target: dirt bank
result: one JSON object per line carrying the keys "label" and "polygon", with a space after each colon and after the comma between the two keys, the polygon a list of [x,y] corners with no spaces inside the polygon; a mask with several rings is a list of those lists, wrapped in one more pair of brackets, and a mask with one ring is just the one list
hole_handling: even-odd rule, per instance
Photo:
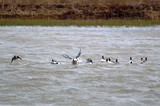
{"label": "dirt bank", "polygon": [[138,4],[134,5],[118,4],[73,4],[56,3],[54,4],[50,4],[46,5],[42,4],[36,4],[32,5],[26,4],[27,5],[17,4],[13,5],[9,4],[0,4],[0,17],[3,18],[30,18],[43,19],[47,18],[52,19],[112,19],[116,18],[121,19],[129,18],[134,19],[160,19],[160,3],[150,4]]}

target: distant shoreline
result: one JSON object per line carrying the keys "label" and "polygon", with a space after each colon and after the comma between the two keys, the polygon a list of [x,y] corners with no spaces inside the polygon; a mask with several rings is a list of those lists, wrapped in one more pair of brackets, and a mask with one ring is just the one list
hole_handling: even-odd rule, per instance
{"label": "distant shoreline", "polygon": [[0,25],[3,26],[10,25],[8,26],[15,25],[32,25],[53,26],[57,26],[55,25],[62,26],[74,25],[81,26],[123,26],[121,25],[130,26],[141,26],[156,25],[160,25],[160,3],[152,3],[130,4],[78,4],[64,3],[42,4],[7,4],[1,3],[0,6]]}
{"label": "distant shoreline", "polygon": [[34,5],[28,4],[0,4],[0,18],[13,18],[32,19],[62,19],[60,20],[68,19],[81,20],[85,20],[94,19],[92,20],[100,19],[104,20],[113,19],[133,19],[156,20],[160,20],[160,3],[153,4],[151,3],[134,4],[79,4],[61,3],[56,3],[52,4],[46,4],[48,5],[42,4],[32,4]]}

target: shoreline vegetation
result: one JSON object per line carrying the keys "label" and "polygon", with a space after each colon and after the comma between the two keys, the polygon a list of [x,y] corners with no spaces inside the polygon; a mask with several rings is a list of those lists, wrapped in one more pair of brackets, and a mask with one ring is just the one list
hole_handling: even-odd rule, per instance
{"label": "shoreline vegetation", "polygon": [[158,0],[120,0],[122,1],[116,0],[0,0],[0,26],[22,26],[27,25],[27,26],[31,25],[33,26],[37,25],[44,26],[67,26],[71,25],[84,26],[143,26],[156,25],[160,25],[160,1]]}
{"label": "shoreline vegetation", "polygon": [[65,20],[45,19],[20,19],[14,18],[12,19],[0,19],[0,26],[151,26],[160,25],[160,20],[144,20],[138,19],[140,20],[136,19],[118,19],[102,20],[71,20],[69,19]]}

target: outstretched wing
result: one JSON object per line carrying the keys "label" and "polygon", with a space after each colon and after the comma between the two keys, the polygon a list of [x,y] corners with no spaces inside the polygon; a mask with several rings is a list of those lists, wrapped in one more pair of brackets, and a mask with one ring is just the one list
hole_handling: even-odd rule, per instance
{"label": "outstretched wing", "polygon": [[22,60],[21,57],[17,56],[17,60],[18,59]]}
{"label": "outstretched wing", "polygon": [[10,64],[12,63],[14,59],[12,57]]}
{"label": "outstretched wing", "polygon": [[75,57],[78,58],[81,54],[81,48],[77,56]]}
{"label": "outstretched wing", "polygon": [[65,54],[62,54],[63,57],[68,59],[72,59],[72,58]]}
{"label": "outstretched wing", "polygon": [[16,56],[13,56],[11,60],[10,65],[16,58]]}

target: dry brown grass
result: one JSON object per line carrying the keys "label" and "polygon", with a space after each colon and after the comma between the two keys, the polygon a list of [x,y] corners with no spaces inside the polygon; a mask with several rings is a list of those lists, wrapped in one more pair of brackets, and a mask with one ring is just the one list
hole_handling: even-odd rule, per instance
{"label": "dry brown grass", "polygon": [[160,4],[156,3],[156,2],[160,1],[160,0],[0,0],[0,18],[21,18],[42,19],[91,19],[128,19],[126,18],[133,19],[160,19]]}
{"label": "dry brown grass", "polygon": [[78,4],[76,3],[81,4],[96,4],[94,3],[98,4],[102,4],[106,3],[117,4],[117,3],[120,4],[134,4],[149,3],[155,3],[160,2],[160,0],[0,0],[0,3],[3,4],[48,4],[61,3],[65,3]]}

